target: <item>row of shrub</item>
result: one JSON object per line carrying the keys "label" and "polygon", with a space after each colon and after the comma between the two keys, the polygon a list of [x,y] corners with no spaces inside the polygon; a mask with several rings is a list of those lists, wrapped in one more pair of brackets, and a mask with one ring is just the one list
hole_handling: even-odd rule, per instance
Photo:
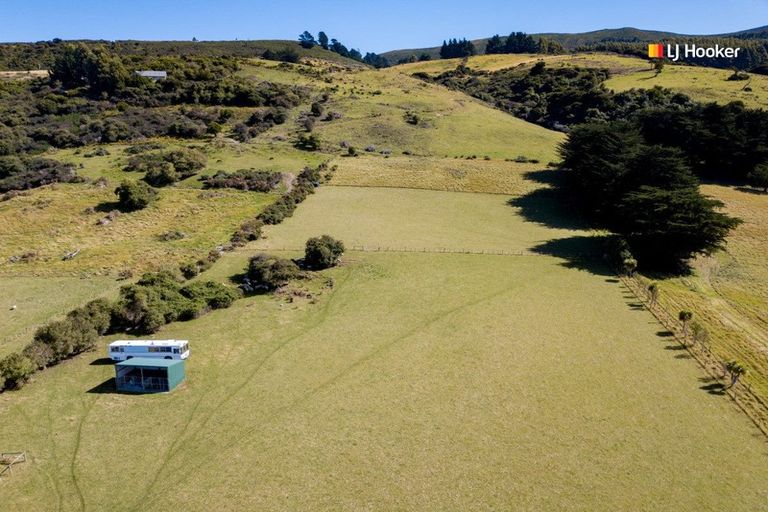
{"label": "row of shrub", "polygon": [[238,290],[210,281],[185,284],[169,271],[144,274],[137,283],[122,287],[118,299],[113,302],[103,299],[97,299],[69,313],[64,319],[51,322],[37,330],[32,341],[21,351],[9,355],[0,360],[0,389],[18,389],[37,371],[53,365],[96,347],[99,336],[110,333],[125,332],[140,334],[152,334],[168,323],[196,318],[211,310],[229,307],[241,295]]}
{"label": "row of shrub", "polygon": [[298,204],[304,201],[308,195],[314,193],[314,189],[319,186],[322,178],[322,171],[327,170],[327,164],[324,163],[316,168],[306,167],[296,178],[291,190],[282,196],[274,203],[266,208],[256,217],[265,224],[273,225],[278,224],[288,217],[292,216]]}
{"label": "row of shrub", "polygon": [[[296,178],[290,191],[285,194],[254,218],[243,222],[231,237],[229,245],[211,251],[207,257],[181,265],[180,270],[185,277],[191,278],[208,269],[218,258],[222,251],[242,246],[251,241],[258,240],[261,236],[264,224],[278,224],[285,218],[291,216],[296,207],[300,203],[319,186],[322,179],[329,176],[328,165],[324,163],[315,168],[306,167]],[[282,175],[278,173],[266,173],[266,171],[240,171],[231,174],[219,173],[205,180],[205,186],[209,188],[226,187],[254,190],[261,179],[265,180],[269,183],[279,183],[278,177],[282,180]]]}
{"label": "row of shrub", "polygon": [[327,164],[323,163],[316,168],[306,167],[296,178],[290,191],[283,195],[274,203],[266,208],[255,218],[244,222],[232,236],[230,241],[233,246],[241,246],[250,241],[260,239],[263,224],[273,225],[278,224],[286,218],[291,216],[298,204],[302,202],[320,183],[323,177],[323,173],[328,170]]}
{"label": "row of shrub", "polygon": [[262,170],[252,170],[244,169],[231,173],[220,171],[211,176],[203,178],[203,184],[204,188],[230,188],[248,191],[267,192],[274,190],[280,184],[284,177],[282,173]]}

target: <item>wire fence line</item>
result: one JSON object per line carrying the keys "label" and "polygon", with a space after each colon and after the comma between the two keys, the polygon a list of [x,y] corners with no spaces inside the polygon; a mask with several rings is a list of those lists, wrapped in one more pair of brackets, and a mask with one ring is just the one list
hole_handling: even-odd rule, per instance
{"label": "wire fence line", "polygon": [[[671,312],[659,304],[659,300],[654,300],[648,292],[647,284],[642,281],[640,277],[621,275],[618,277],[626,287],[644,306],[657,320],[660,324],[672,334],[674,338],[705,371],[712,378],[714,383],[718,383],[725,378],[724,362],[719,360],[707,345],[695,341],[690,333],[683,330],[680,320]],[[723,385],[716,391],[730,397],[733,401],[750,419],[763,434],[768,438],[768,403],[760,396],[756,394],[748,378],[742,378],[737,385],[728,387]]]}
{"label": "wire fence line", "polygon": [[[406,247],[374,246],[363,246],[354,245],[345,247],[348,252],[384,252],[407,253],[457,254],[489,255],[510,256],[540,256],[543,254],[527,250],[478,249],[447,248],[443,247],[423,248]],[[304,247],[266,247],[262,250],[281,252],[304,252]]]}

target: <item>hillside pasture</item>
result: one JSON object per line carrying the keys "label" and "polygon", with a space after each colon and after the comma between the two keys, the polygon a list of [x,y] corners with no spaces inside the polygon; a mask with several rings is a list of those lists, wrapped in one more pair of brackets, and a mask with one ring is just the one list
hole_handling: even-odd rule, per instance
{"label": "hillside pasture", "polygon": [[[339,111],[343,117],[334,121],[316,123],[315,131],[326,145],[327,151],[338,151],[342,141],[360,151],[370,147],[377,151],[388,150],[397,155],[405,151],[416,155],[446,157],[489,156],[496,159],[515,158],[521,155],[544,162],[556,159],[556,145],[563,139],[563,135],[510,116],[466,95],[399,74],[377,71],[366,71],[348,75],[338,84],[339,90],[325,109]],[[418,123],[408,123],[405,116],[408,112],[418,115]]]}
{"label": "hillside pasture", "polygon": [[[328,156],[322,154],[297,150],[287,142],[274,141],[264,138],[245,144],[225,138],[209,141],[184,144],[172,139],[154,139],[146,142],[164,144],[164,149],[191,148],[203,152],[207,158],[207,166],[197,174],[175,185],[185,188],[201,188],[199,177],[213,174],[218,171],[233,171],[252,168],[271,171],[297,174],[306,166],[314,167],[327,160]],[[143,173],[128,173],[123,171],[132,155],[125,150],[131,146],[127,144],[106,144],[73,149],[51,150],[45,156],[75,165],[78,175],[90,180],[105,178],[112,189],[124,179],[138,179],[143,177]],[[98,147],[104,149],[110,154],[104,155],[93,154]]]}
{"label": "hillside pasture", "polygon": [[619,92],[634,88],[648,88],[659,86],[683,93],[700,102],[713,102],[724,104],[733,101],[742,101],[747,107],[756,108],[768,108],[768,76],[751,73],[748,81],[730,81],[726,79],[734,72],[727,70],[695,66],[667,65],[659,75],[648,69],[642,71],[614,76],[606,82],[606,87]]}
{"label": "hillside pasture", "polygon": [[450,159],[400,156],[387,158],[364,155],[356,158],[339,158],[333,162],[338,167],[330,184],[342,186],[391,187],[438,190],[460,192],[496,193],[520,195],[530,192],[540,185],[526,178],[526,174],[536,172],[543,167],[541,163],[522,163],[494,160],[482,160]]}
{"label": "hillside pasture", "polygon": [[[253,217],[274,199],[274,195],[230,190],[203,191],[179,188],[160,189],[158,202],[141,211],[119,214],[103,226],[98,223],[118,207],[112,188],[101,188],[89,185],[68,185],[60,184],[42,188],[0,203],[0,275],[81,275],[85,274],[112,275],[125,270],[136,272],[178,267],[179,263],[203,257],[217,245],[226,243],[237,226],[245,220]],[[186,234],[182,240],[164,241],[159,237],[167,232],[177,230]],[[26,261],[10,262],[9,257],[33,254]],[[73,259],[64,261],[64,255],[77,250],[82,251]]]}
{"label": "hillside pasture", "polygon": [[95,276],[69,277],[0,276],[0,290],[2,290],[2,303],[0,303],[0,358],[15,350],[19,350],[31,340],[35,329],[56,317],[64,314],[99,296],[109,295],[121,284],[112,278]]}
{"label": "hillside pasture", "polygon": [[[734,72],[730,70],[688,65],[667,63],[661,73],[657,74],[646,59],[599,52],[589,52],[563,55],[527,55],[517,54],[472,56],[468,59],[466,65],[473,70],[494,71],[518,66],[525,68],[543,60],[549,67],[568,66],[608,69],[613,76],[605,82],[606,87],[617,92],[633,89],[647,89],[658,86],[686,94],[696,101],[705,102],[727,103],[731,101],[742,101],[747,106],[753,108],[768,108],[768,77],[752,73],[747,81],[730,81],[726,79]],[[390,73],[402,72],[408,74],[423,72],[434,75],[452,70],[462,63],[462,59],[443,59],[396,66],[390,69]]]}
{"label": "hillside pasture", "polygon": [[[649,69],[648,61],[639,58],[599,52],[585,52],[572,54],[556,55],[528,54],[504,54],[478,55],[470,57],[466,60],[466,66],[473,70],[492,72],[515,67],[527,68],[540,61],[544,62],[549,66],[570,66],[594,68],[605,68],[610,70],[612,74],[624,74]],[[452,70],[463,63],[464,59],[440,59],[436,60],[405,64],[392,67],[390,72],[400,72],[410,74],[420,72],[435,75]]]}

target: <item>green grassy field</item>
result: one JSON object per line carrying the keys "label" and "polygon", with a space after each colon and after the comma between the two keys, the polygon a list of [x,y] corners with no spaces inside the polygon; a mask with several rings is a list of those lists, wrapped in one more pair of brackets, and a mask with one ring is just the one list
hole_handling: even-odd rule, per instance
{"label": "green grassy field", "polygon": [[[93,276],[83,277],[62,277],[2,276],[0,280],[0,290],[2,290],[2,303],[0,303],[0,358],[13,351],[20,349],[30,341],[36,327],[45,323],[58,315],[62,315],[94,298],[111,294],[121,284],[110,278]],[[15,305],[17,309],[10,309]]]}
{"label": "green grassy field", "polygon": [[[647,510],[757,510],[765,503],[766,443],[728,400],[699,390],[704,374],[665,338],[656,335],[660,328],[609,275],[570,268],[559,257],[349,252],[340,267],[299,285],[314,292],[314,300],[261,296],[241,300],[231,309],[164,328],[158,336],[192,339],[187,384],[170,394],[150,396],[121,395],[108,392],[112,366],[93,364],[102,354],[86,355],[44,372],[22,391],[0,395],[0,437],[9,449],[26,449],[33,457],[4,484],[4,494],[17,510],[35,510],[44,505],[65,510],[96,508],[115,510],[208,509],[213,501],[219,509],[455,509],[504,508],[578,510],[642,509]],[[416,191],[410,202],[463,213],[481,227],[505,208],[510,217],[497,233],[471,234],[457,225],[453,236],[481,248],[493,235],[497,244],[532,248],[555,238],[581,236],[580,231],[555,231],[523,220],[508,206],[491,207],[503,196]],[[290,221],[269,231],[270,240],[291,236],[293,220],[308,220],[319,206],[325,213],[339,207],[338,193],[366,193],[364,200],[347,197],[345,209],[361,226],[377,212],[379,222],[402,226],[405,216],[438,234],[450,220],[413,216],[390,203],[400,190],[329,188],[310,198]],[[241,271],[253,247],[225,256],[205,277],[225,280]],[[333,219],[306,227],[355,233]],[[322,286],[328,276],[335,280],[332,289]],[[116,477],[131,485],[115,485]]]}
{"label": "green grassy field", "polygon": [[[370,248],[438,251],[443,250],[460,251],[464,250],[522,252],[526,253],[539,242],[558,236],[564,237],[575,233],[569,230],[559,229],[542,230],[540,224],[525,221],[514,208],[507,204],[508,196],[493,194],[463,194],[424,190],[325,186],[305,201],[295,215],[276,227],[266,227],[264,238],[254,243],[254,247],[268,249],[302,249],[307,238],[326,233],[344,241],[349,245]],[[584,237],[586,232],[574,232]]]}

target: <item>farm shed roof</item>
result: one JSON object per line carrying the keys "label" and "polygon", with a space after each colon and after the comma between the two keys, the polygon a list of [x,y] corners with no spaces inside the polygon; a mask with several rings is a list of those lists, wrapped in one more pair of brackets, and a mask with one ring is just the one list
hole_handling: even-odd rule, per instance
{"label": "farm shed roof", "polygon": [[116,366],[121,367],[158,367],[167,368],[179,364],[183,364],[184,360],[176,359],[144,358],[133,358],[117,363]]}

